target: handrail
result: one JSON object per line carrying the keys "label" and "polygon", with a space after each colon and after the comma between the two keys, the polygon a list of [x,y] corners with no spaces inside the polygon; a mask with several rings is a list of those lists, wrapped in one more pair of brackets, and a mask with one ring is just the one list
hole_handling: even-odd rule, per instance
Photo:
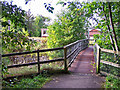
{"label": "handrail", "polygon": [[28,54],[32,53],[43,52],[49,51],[60,50],[64,48],[62,47],[58,47],[60,48],[47,49],[38,50],[26,52],[15,53],[7,54],[2,55],[2,57],[11,56],[17,55]]}
{"label": "handrail", "polygon": [[68,53],[67,58],[69,58],[77,49],[77,48],[69,54]]}

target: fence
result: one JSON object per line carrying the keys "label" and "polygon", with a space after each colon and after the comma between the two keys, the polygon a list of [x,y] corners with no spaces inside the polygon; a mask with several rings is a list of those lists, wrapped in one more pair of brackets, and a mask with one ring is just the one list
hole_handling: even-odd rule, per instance
{"label": "fence", "polygon": [[[120,76],[120,69],[119,71],[120,67],[120,51],[116,52],[118,51],[108,50],[110,49],[99,48],[101,47],[97,44],[95,44],[94,49],[94,56],[96,64],[96,73],[101,73],[107,75],[111,75],[115,77],[116,77]],[[116,75],[117,76],[113,75],[112,67],[117,68],[118,70]],[[106,68],[110,69],[106,71],[106,72],[102,70],[106,69],[108,69]],[[100,65],[102,64],[106,65],[106,66]],[[107,68],[109,67],[107,66],[112,66],[111,67]],[[111,73],[107,73],[110,72],[111,71]]]}
{"label": "fence", "polygon": [[[79,40],[75,42],[70,44],[63,47],[56,48],[50,49],[46,49],[33,51],[29,52],[15,53],[2,55],[2,57],[6,57],[10,56],[21,55],[35,53],[37,54],[37,61],[36,62],[26,63],[21,64],[11,65],[7,66],[7,68],[19,67],[24,66],[34,65],[37,64],[38,66],[38,73],[40,73],[40,64],[43,64],[53,62],[64,61],[64,68],[66,72],[68,68],[72,63],[76,57],[79,52],[84,49],[87,48],[88,44],[88,39],[82,39],[84,40]],[[40,53],[43,52],[56,51],[57,50],[64,50],[64,58],[56,58],[51,60],[47,60],[41,61],[40,58]],[[69,59],[69,63],[67,63],[67,59]]]}

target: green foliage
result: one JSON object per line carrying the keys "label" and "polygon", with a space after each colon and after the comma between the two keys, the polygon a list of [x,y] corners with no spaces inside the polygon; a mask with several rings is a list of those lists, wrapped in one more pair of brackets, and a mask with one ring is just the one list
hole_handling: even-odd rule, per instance
{"label": "green foliage", "polygon": [[[96,22],[97,20],[97,26],[95,27],[101,29],[100,35],[94,35],[94,38],[98,44],[101,48],[110,49],[112,50],[113,48],[114,45],[115,47],[115,43],[113,40],[113,47],[112,45],[110,37],[111,35],[112,39],[115,35],[113,35],[113,29],[111,28],[110,19],[109,20],[110,16],[109,12],[110,14],[109,4],[111,7],[112,15],[111,17],[113,21],[111,21],[113,23],[116,36],[117,45],[120,49],[120,38],[118,32],[120,32],[119,25],[120,17],[119,19],[119,14],[120,2],[111,2],[113,3],[105,2],[107,3],[103,2],[94,2],[90,3],[83,4],[85,5],[83,9],[87,11],[89,13],[85,15],[88,16],[86,17],[93,18],[93,14],[97,14],[99,17],[100,18],[95,18]],[[108,61],[115,63],[120,64],[119,62],[119,58],[117,57],[120,57],[114,54],[105,53],[101,52],[101,57],[99,57],[103,60]],[[114,78],[111,76],[107,76],[106,81],[106,86],[104,87],[109,88],[120,88],[120,84],[119,80]],[[110,73],[114,75],[119,76],[119,68],[115,68],[111,66],[107,65],[101,64],[100,70],[105,72]],[[89,10],[88,8],[89,6]],[[109,28],[110,26],[110,30]]]}
{"label": "green foliage", "polygon": [[16,30],[18,29],[14,29],[8,30],[3,28],[2,33],[2,46],[3,44],[2,50],[3,48],[2,52],[3,50],[3,54],[16,52],[29,51],[31,50],[31,46],[35,46],[34,42],[35,44],[35,42],[29,39],[28,40],[28,36],[27,38],[28,34],[24,29],[22,30],[23,32]]}
{"label": "green foliage", "polygon": [[49,11],[47,12],[53,13],[54,8],[51,6],[51,4],[44,3],[45,8]]}
{"label": "green foliage", "polygon": [[34,21],[34,17],[33,14],[31,14],[30,8],[26,13],[25,18],[25,22],[27,26],[27,30],[29,34],[29,36],[31,36],[35,30],[33,25]]}
{"label": "green foliage", "polygon": [[101,35],[93,35],[95,40],[97,41],[95,42],[99,45],[100,45],[101,48],[112,49],[111,42],[110,41],[109,34],[106,34],[106,36],[103,32]]}
{"label": "green foliage", "polygon": [[106,82],[105,87],[108,88],[112,88],[119,89],[120,87],[120,80],[116,78],[115,78],[112,76],[107,76],[106,78]]}
{"label": "green foliage", "polygon": [[77,15],[79,14],[77,13],[80,13],[79,9],[74,9],[73,11],[69,10],[68,12],[62,12],[62,14],[58,16],[58,20],[54,21],[53,25],[50,25],[48,28],[48,32],[49,36],[48,37],[48,43],[47,41],[48,48],[62,47],[63,46],[73,42],[80,39],[84,39],[85,37],[84,32],[85,34],[84,23],[85,17]]}
{"label": "green foliage", "polygon": [[[20,31],[16,29],[14,29],[8,30],[4,28],[0,31],[2,31],[2,54],[14,53],[19,52],[28,51],[33,50],[33,48],[36,44],[36,42],[29,39],[28,40],[28,36],[27,38],[28,34],[23,28],[23,32]],[[7,66],[9,63],[9,58],[4,58],[6,59],[1,58],[3,59],[2,62],[2,75],[8,74]]]}
{"label": "green foliage", "polygon": [[[48,31],[47,32],[49,36],[48,35],[48,39],[47,44],[48,48],[53,48],[62,47],[73,42],[78,40],[86,38],[85,37],[85,35],[84,34],[86,30],[85,29],[86,24],[85,26],[86,17],[84,17],[83,13],[79,8],[75,7],[72,8],[72,9],[68,7],[69,8],[65,11],[61,11],[63,12],[59,15],[57,15],[58,19],[54,21],[54,23],[48,27]],[[53,52],[49,54],[49,55],[51,59],[54,58],[63,57],[63,51],[58,51],[60,52],[55,51],[57,52]]]}
{"label": "green foliage", "polygon": [[[113,31],[110,24],[110,20],[109,17],[110,19],[109,10],[109,2],[93,2],[89,3],[83,3],[84,6],[80,9],[82,9],[86,12],[89,12],[84,15],[88,17],[88,18],[92,18],[93,20],[97,22],[97,24],[96,28],[102,29],[101,30],[101,35],[94,36],[94,37],[96,41],[100,46],[105,48],[108,49],[112,49],[112,45],[110,39],[110,35],[113,36]],[[110,3],[112,11],[112,15],[113,23],[115,31],[115,32],[117,39],[116,39],[118,43],[118,45],[116,46],[120,47],[120,40],[118,32],[120,31],[119,28],[119,20],[120,22],[119,14],[120,2],[113,2],[111,3]],[[108,25],[110,27],[110,31],[108,27]],[[97,17],[93,16],[96,15],[97,15]]]}
{"label": "green foliage", "polygon": [[18,5],[12,5],[12,1],[11,3],[6,2],[8,1],[2,1],[4,2],[0,2],[0,3],[2,6],[2,18],[5,18],[6,20],[6,21],[2,21],[2,26],[6,27],[4,26],[9,25],[7,21],[7,20],[10,20],[14,27],[17,28],[17,26],[22,27],[26,27],[24,18],[25,14],[25,11],[18,7],[16,6]]}
{"label": "green foliage", "polygon": [[[24,19],[25,13],[25,11],[18,7],[16,6],[18,5],[12,5],[12,1],[11,3],[6,2],[8,1],[2,1],[4,2],[0,2],[2,5],[2,17],[1,22],[2,20],[2,26],[3,26],[1,31],[2,33],[2,54],[5,54],[17,52],[29,51],[35,46],[35,42],[31,40],[28,39],[28,32],[26,30],[25,17]],[[6,66],[7,66],[9,62],[9,59],[5,59],[2,63],[2,72],[3,76],[5,74],[7,74],[7,70]],[[8,30],[8,26],[10,26],[10,30]],[[8,19],[11,22],[9,23],[8,24]],[[8,63],[6,63],[7,61]]]}
{"label": "green foliage", "polygon": [[1,64],[2,68],[1,70],[2,70],[1,74],[2,72],[2,76],[9,74],[8,71],[7,66],[9,62],[9,59],[7,58],[3,59],[2,57],[2,66]]}

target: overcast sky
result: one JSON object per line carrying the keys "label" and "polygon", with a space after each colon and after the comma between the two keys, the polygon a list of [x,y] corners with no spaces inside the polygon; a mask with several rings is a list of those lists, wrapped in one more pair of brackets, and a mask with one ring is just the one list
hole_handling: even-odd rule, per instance
{"label": "overcast sky", "polygon": [[[21,6],[21,7],[23,10],[28,11],[30,9],[31,12],[34,16],[38,15],[42,15],[48,17],[49,17],[53,20],[52,21],[56,18],[56,14],[60,13],[61,10],[66,8],[61,6],[63,5],[56,5],[59,0],[32,0],[29,2],[27,2],[29,3],[25,5],[25,0],[7,0],[5,1],[10,1],[8,2],[13,1],[13,4],[16,4],[17,6]],[[44,8],[44,3],[50,3],[53,8],[54,6],[54,9],[53,14],[47,11],[45,7]],[[68,1],[75,1],[73,0],[66,0]],[[84,1],[81,0],[80,0],[79,1]],[[84,0],[85,2],[87,0]],[[65,1],[65,0],[61,0],[64,1]]]}

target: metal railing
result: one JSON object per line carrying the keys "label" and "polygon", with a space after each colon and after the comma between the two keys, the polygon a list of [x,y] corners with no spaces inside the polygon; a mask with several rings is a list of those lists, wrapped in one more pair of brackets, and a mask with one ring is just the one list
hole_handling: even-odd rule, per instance
{"label": "metal railing", "polygon": [[68,45],[64,46],[65,58],[67,61],[67,65],[68,63],[67,67],[70,67],[73,62],[78,54],[80,54],[78,53],[88,47],[88,43],[89,43],[88,39],[82,39],[84,40],[79,40],[75,42]]}

